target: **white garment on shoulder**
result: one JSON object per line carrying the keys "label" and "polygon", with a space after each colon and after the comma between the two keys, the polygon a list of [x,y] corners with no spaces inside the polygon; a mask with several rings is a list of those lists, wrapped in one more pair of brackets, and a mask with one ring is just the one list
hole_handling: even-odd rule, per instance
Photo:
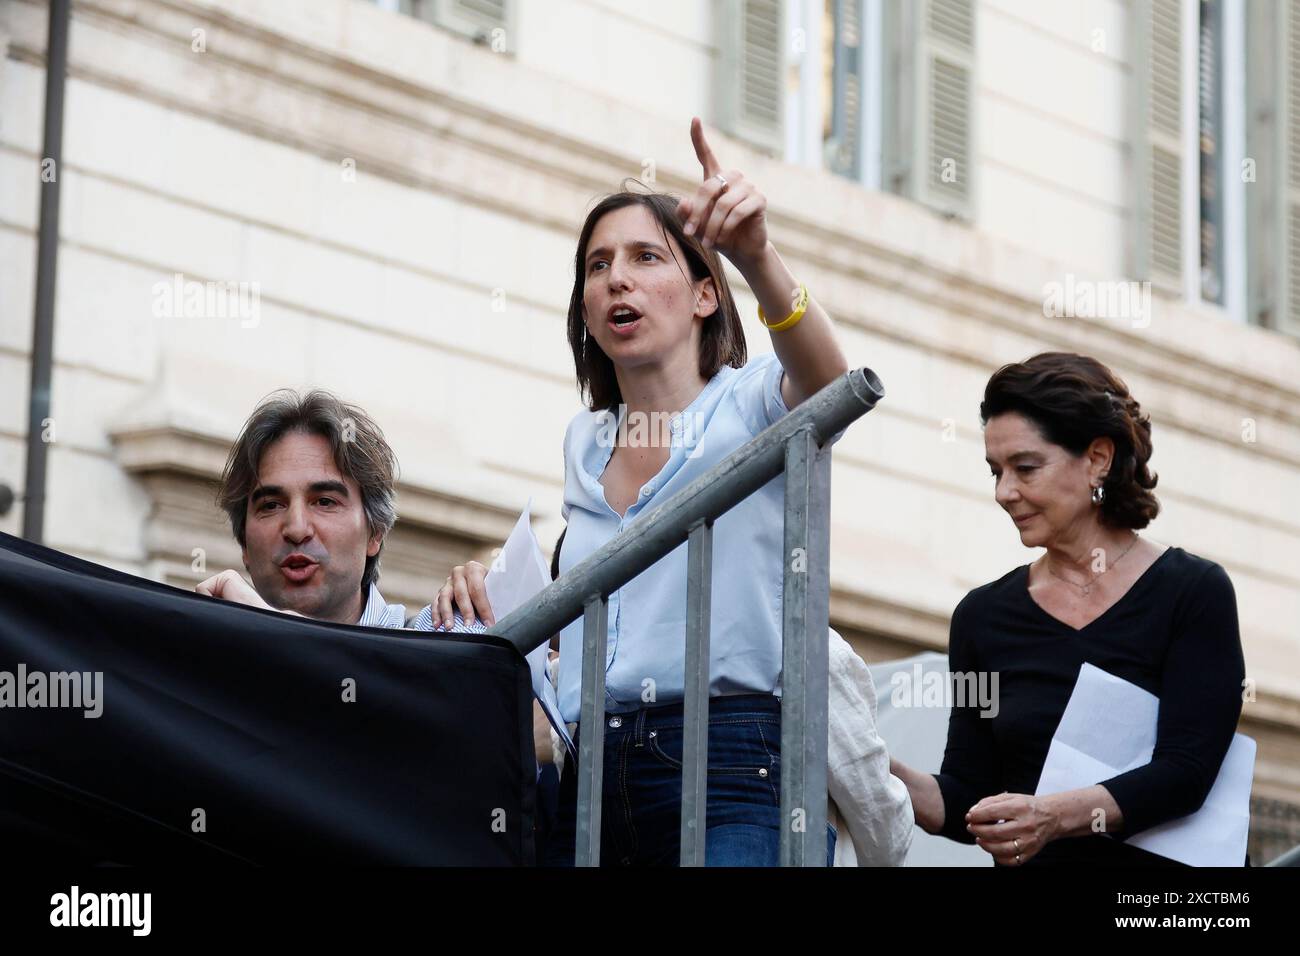
{"label": "white garment on shoulder", "polygon": [[902,866],[914,835],[914,813],[905,783],[889,772],[889,753],[876,728],[877,699],[873,681],[866,663],[834,629],[829,631],[828,740],[828,817],[837,829],[834,866]]}

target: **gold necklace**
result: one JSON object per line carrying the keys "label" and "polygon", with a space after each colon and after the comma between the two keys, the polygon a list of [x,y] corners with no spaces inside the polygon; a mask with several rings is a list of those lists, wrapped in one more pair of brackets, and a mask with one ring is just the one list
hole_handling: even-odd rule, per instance
{"label": "gold necklace", "polygon": [[1069,585],[1079,590],[1084,597],[1088,597],[1095,588],[1099,579],[1121,561],[1137,543],[1139,536],[1135,533],[1132,541],[1129,545],[1114,561],[1109,563],[1103,571],[1095,575],[1088,584],[1080,585],[1056,573],[1051,566],[1050,558],[1046,558],[1046,564],[1049,574]]}

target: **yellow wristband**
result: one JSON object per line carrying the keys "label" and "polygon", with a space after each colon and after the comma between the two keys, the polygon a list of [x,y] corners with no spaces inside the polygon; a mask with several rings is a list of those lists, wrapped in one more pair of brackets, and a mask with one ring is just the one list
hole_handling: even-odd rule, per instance
{"label": "yellow wristband", "polygon": [[783,320],[775,324],[769,324],[761,306],[757,307],[760,321],[770,332],[778,332],[786,330],[797,324],[803,317],[806,312],[810,297],[806,286],[801,283],[794,304],[794,310]]}

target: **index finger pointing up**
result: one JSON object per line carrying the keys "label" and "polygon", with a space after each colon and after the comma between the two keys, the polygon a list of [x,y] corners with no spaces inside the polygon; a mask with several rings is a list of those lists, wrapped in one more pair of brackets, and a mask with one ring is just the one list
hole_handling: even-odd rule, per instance
{"label": "index finger pointing up", "polygon": [[697,117],[693,117],[691,125],[691,137],[697,157],[703,168],[703,178],[706,180],[720,172],[721,167],[708,144],[705,137],[701,120]]}

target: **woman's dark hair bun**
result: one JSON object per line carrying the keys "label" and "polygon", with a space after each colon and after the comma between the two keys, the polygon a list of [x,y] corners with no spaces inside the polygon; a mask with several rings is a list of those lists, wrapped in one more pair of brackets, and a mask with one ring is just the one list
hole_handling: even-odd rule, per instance
{"label": "woman's dark hair bun", "polygon": [[1158,477],[1147,468],[1152,451],[1151,422],[1123,381],[1097,359],[1072,353],[1042,352],[1024,362],[1004,365],[989,379],[979,411],[983,423],[1005,412],[1018,412],[1034,424],[1046,440],[1080,456],[1096,438],[1109,437],[1115,445],[1113,464],[1105,479],[1101,518],[1108,525],[1136,530],[1146,527],[1159,513],[1159,504],[1154,492]]}

